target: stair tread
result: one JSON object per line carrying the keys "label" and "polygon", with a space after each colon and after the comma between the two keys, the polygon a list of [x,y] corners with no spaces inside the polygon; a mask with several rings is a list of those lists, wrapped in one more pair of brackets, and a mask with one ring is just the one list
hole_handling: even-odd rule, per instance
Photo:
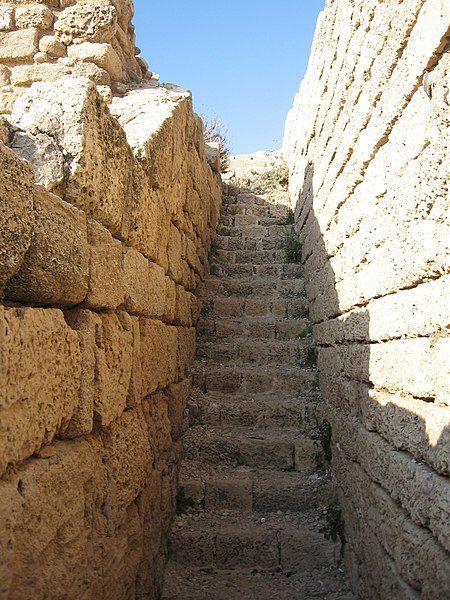
{"label": "stair tread", "polygon": [[255,598],[275,598],[279,600],[306,600],[310,598],[318,598],[324,600],[353,600],[354,596],[343,584],[342,572],[338,569],[323,569],[317,570],[309,576],[297,577],[291,574],[287,575],[281,572],[263,572],[257,569],[249,570],[221,570],[208,568],[198,569],[187,568],[172,561],[168,561],[166,585],[162,600],[255,600]]}
{"label": "stair tread", "polygon": [[311,532],[324,540],[324,546],[327,541],[319,531],[324,524],[323,519],[314,511],[298,513],[285,511],[280,514],[274,514],[268,515],[264,512],[256,512],[248,513],[238,510],[230,510],[220,509],[207,512],[199,511],[187,512],[176,517],[172,531],[176,535],[180,533],[188,535],[195,534],[202,532],[209,533],[213,536],[224,533],[231,533],[238,536],[247,537],[259,537],[268,533],[283,533],[286,537],[290,536],[299,537],[304,536],[306,532]]}

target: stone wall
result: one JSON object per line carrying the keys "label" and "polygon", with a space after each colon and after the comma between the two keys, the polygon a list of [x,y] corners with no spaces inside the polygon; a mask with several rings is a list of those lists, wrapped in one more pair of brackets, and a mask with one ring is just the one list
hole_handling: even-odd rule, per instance
{"label": "stone wall", "polygon": [[450,490],[449,481],[450,438],[449,373],[450,340],[448,336],[450,283],[449,247],[450,105],[450,5],[447,0],[411,0],[384,2],[377,0],[329,0],[319,19],[308,70],[287,120],[284,150],[291,172],[291,190],[297,225],[303,244],[302,256],[316,340],[318,344],[321,385],[333,430],[333,464],[346,526],[348,570],[359,598],[439,599],[450,596]]}
{"label": "stone wall", "polygon": [[139,56],[140,51],[135,46],[134,26],[130,23],[133,15],[133,0],[1,0],[0,5],[0,113],[9,113],[16,98],[34,82],[55,80],[69,74],[87,77],[94,82],[105,100],[110,101],[112,90],[122,90],[123,84],[151,78],[145,60]]}
{"label": "stone wall", "polygon": [[3,121],[0,128],[0,540],[0,599],[98,598],[157,598],[166,555],[166,535],[175,511],[176,482],[186,403],[190,386],[189,371],[195,348],[195,325],[200,309],[200,296],[208,263],[208,251],[219,213],[221,186],[217,163],[207,164],[201,120],[193,114],[190,92],[171,86],[141,87],[115,99],[108,109],[90,79],[67,76],[55,82],[35,83],[15,102],[9,122]]}

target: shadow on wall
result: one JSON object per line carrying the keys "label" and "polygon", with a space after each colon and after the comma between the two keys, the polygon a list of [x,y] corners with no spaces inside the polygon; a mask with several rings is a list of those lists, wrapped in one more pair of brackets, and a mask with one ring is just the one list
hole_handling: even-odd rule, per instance
{"label": "shadow on wall", "polygon": [[385,351],[390,350],[384,339],[374,339],[368,309],[363,306],[348,312],[342,316],[337,281],[313,207],[314,193],[314,165],[310,162],[306,167],[296,212],[297,229],[302,242],[302,260],[310,309],[318,351],[319,380],[332,430],[333,471],[346,528],[346,559],[347,573],[358,596],[366,599],[419,597],[420,592],[433,599],[448,597],[450,583],[448,548],[448,461],[450,432],[443,413],[440,423],[438,415],[431,429],[427,411],[429,406],[432,421],[439,410],[434,398],[418,399],[400,392],[395,393],[373,383],[373,373],[377,382],[386,374],[386,379],[392,381],[392,370],[397,371],[399,382],[409,374],[402,374],[402,349],[394,359]]}

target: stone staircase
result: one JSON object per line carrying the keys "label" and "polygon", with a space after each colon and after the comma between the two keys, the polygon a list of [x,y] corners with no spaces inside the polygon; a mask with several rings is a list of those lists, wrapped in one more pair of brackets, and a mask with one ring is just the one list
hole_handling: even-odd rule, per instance
{"label": "stone staircase", "polygon": [[325,532],[336,539],[329,516],[335,501],[327,459],[327,429],[317,379],[314,348],[301,269],[295,258],[296,246],[282,160],[277,153],[261,153],[233,158],[224,191],[223,207],[200,326],[190,414],[191,426],[184,437],[185,459],[181,469],[178,514],[169,543],[164,600],[229,600],[274,599],[287,600],[312,598],[351,600],[351,595],[340,566],[341,544],[325,538]]}

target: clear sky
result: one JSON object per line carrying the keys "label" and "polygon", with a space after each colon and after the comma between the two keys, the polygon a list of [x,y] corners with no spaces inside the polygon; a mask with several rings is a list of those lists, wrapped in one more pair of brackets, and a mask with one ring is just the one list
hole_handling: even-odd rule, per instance
{"label": "clear sky", "polygon": [[152,71],[159,73],[163,82],[176,83],[192,90],[196,111],[201,114],[219,117],[228,133],[233,153],[252,152],[261,149],[277,148],[281,146],[285,116],[290,107],[306,68],[318,13],[324,6],[326,0],[135,0],[135,24],[137,32],[137,42]]}

